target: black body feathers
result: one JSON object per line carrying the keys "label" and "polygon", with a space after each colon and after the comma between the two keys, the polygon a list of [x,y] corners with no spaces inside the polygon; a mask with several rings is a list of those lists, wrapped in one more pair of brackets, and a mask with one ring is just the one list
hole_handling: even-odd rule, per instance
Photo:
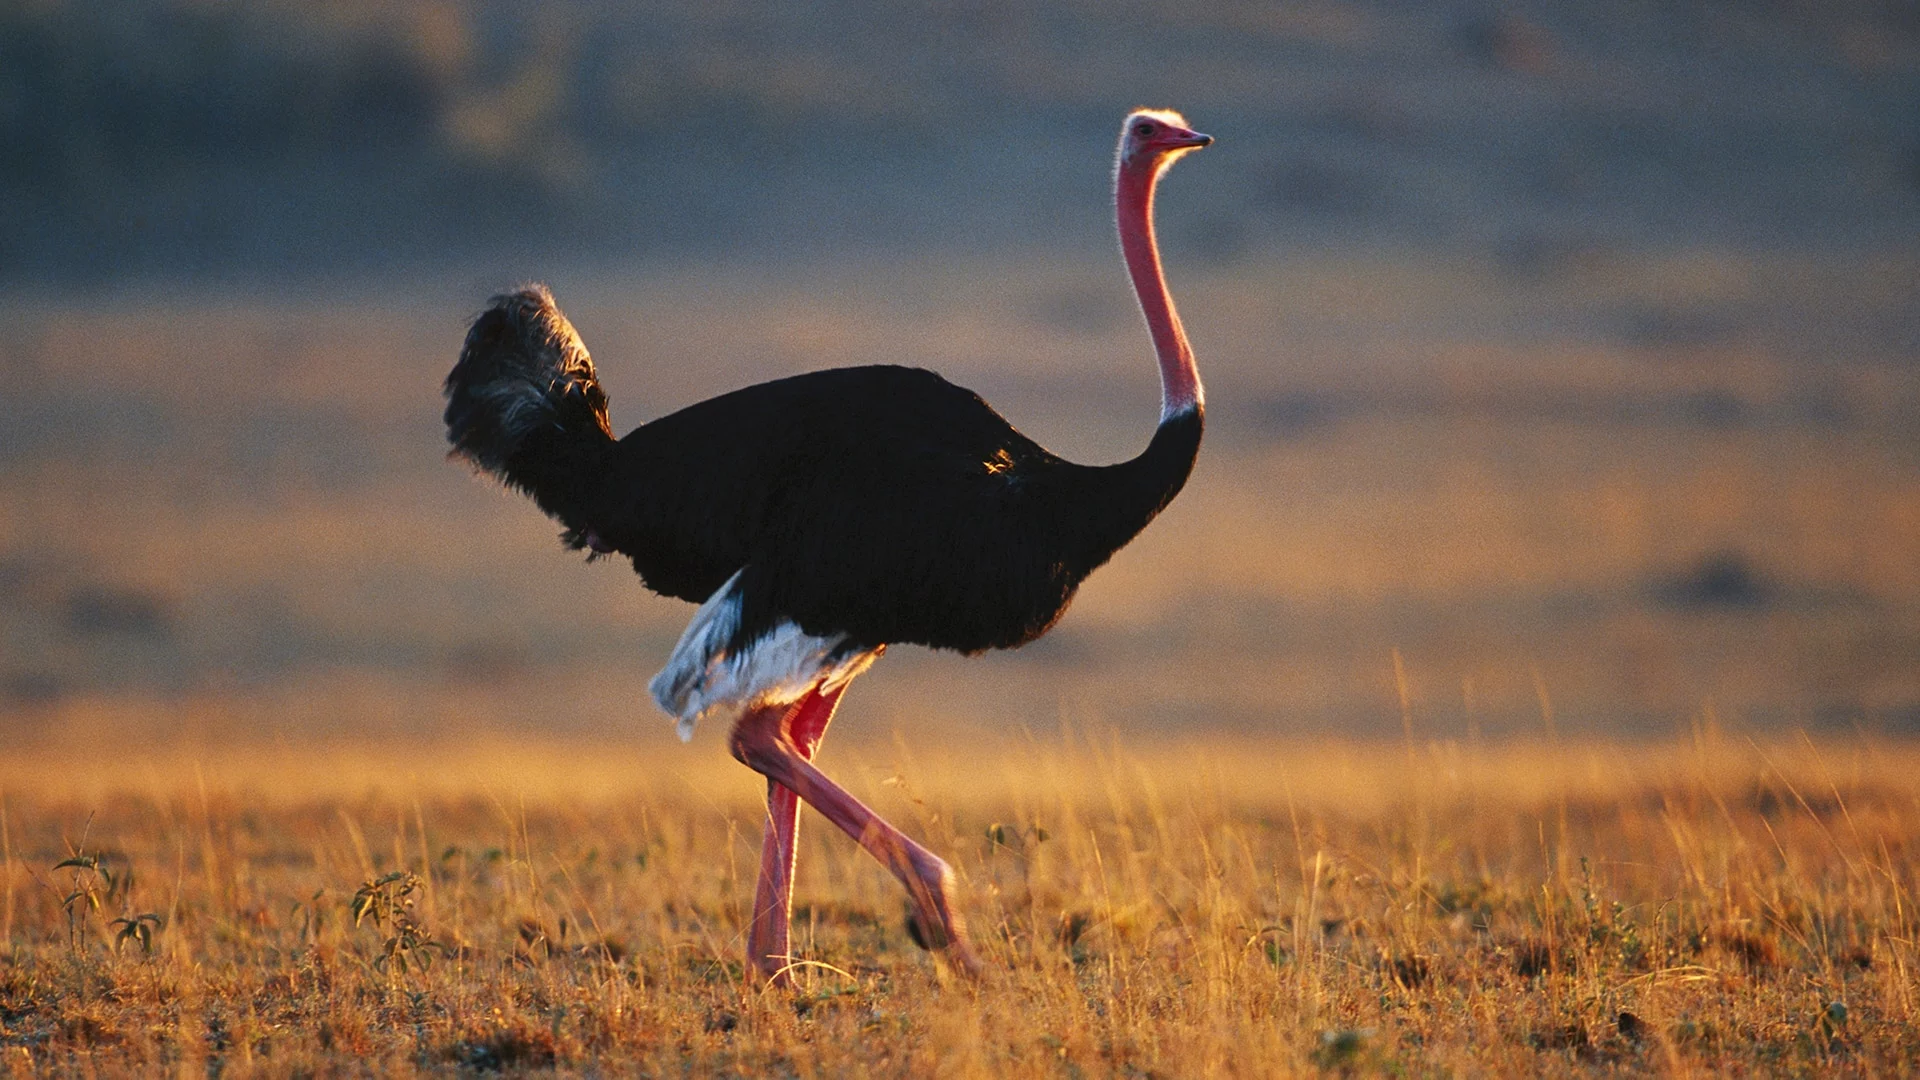
{"label": "black body feathers", "polygon": [[605,402],[586,352],[544,288],[496,298],[475,323],[446,386],[448,430],[456,452],[527,492],[566,527],[576,549],[591,540],[628,556],[650,589],[687,600],[702,602],[740,570],[741,622],[733,646],[745,646],[785,619],[813,635],[845,634],[861,645],[913,643],[968,652],[1019,645],[1044,633],[1063,613],[1081,581],[1150,522],[1184,485],[1197,454],[1203,422],[1198,408],[1163,421],[1143,455],[1113,466],[1091,467],[1065,462],[1018,432],[980,398],[928,371],[889,365],[818,371],[737,390],[649,422],[615,443],[607,431]]}

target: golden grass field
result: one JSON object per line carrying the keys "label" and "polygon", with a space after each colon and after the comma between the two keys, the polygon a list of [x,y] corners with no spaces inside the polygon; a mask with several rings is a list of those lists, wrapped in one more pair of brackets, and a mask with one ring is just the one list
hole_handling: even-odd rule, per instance
{"label": "golden grass field", "polygon": [[1394,1075],[1900,1075],[1918,1064],[1916,907],[1920,753],[1902,744],[1733,737],[1702,717],[1688,736],[1655,743],[1338,743],[1219,737],[1135,742],[1095,734],[1006,740],[985,752],[914,753],[905,742],[827,745],[825,766],[952,861],[988,974],[978,984],[955,980],[907,938],[902,893],[877,865],[814,816],[804,819],[796,902],[797,987],[772,991],[744,980],[740,952],[760,839],[756,779],[705,744],[451,743],[9,755],[0,762],[4,899],[0,920],[0,1062],[14,1074],[400,1075],[461,1070],[607,1075],[1248,1077],[1349,1072]]}

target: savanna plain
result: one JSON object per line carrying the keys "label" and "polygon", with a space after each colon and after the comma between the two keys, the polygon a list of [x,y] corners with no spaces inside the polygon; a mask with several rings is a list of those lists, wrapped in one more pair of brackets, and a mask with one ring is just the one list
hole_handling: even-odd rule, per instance
{"label": "savanna plain", "polygon": [[[1920,1071],[1920,227],[1920,33],[1907,5],[1184,3],[996,5],[144,2],[0,4],[0,684],[0,1068],[14,1075],[441,1075],[1061,1077],[1910,1075]],[[1207,440],[1188,488],[1032,647],[974,659],[897,647],[851,690],[819,757],[823,769],[951,862],[986,975],[967,982],[913,943],[895,881],[817,816],[802,816],[791,988],[756,986],[741,969],[765,792],[710,725],[683,746],[645,691],[689,616],[615,563],[569,556],[531,505],[445,460],[439,384],[484,298],[531,276],[548,280],[592,350],[621,430],[736,386],[836,365],[909,362],[970,387],[1063,457],[1115,462],[1145,445],[1158,402],[1151,354],[1111,240],[1112,127],[1131,105],[1175,106],[1220,140],[1169,175],[1158,203],[1166,267],[1208,385]]]}
{"label": "savanna plain", "polygon": [[[9,363],[51,373],[16,414],[4,511],[9,742],[0,760],[0,1063],[18,1073],[398,1074],[472,1071],[703,1075],[1899,1074],[1917,1063],[1915,905],[1920,756],[1912,744],[1917,528],[1911,371],[1891,363],[1820,369],[1759,346],[1405,333],[1446,317],[1498,328],[1523,308],[1638,310],[1651,290],[1701,305],[1764,304],[1830,278],[1836,319],[1887,294],[1878,277],[1696,259],[1587,266],[1514,300],[1496,272],[1399,262],[1299,264],[1270,276],[1194,273],[1181,284],[1213,376],[1216,428],[1189,492],[1089,586],[1064,625],[1032,649],[978,660],[898,649],[856,688],[823,752],[823,767],[952,862],[988,974],[968,983],[913,944],[896,884],[817,817],[803,820],[793,989],[758,987],[741,970],[764,791],[707,730],[681,746],[643,692],[687,612],[641,591],[622,567],[568,557],[529,507],[441,459],[434,406],[458,307],[127,306],[45,312]],[[1145,363],[1108,375],[1138,330],[1098,269],[1051,264],[948,279],[942,298],[852,272],[832,282],[676,276],[574,290],[574,311],[629,422],[725,385],[907,345],[989,396],[1056,448],[1088,459],[1126,454],[1153,393]]]}

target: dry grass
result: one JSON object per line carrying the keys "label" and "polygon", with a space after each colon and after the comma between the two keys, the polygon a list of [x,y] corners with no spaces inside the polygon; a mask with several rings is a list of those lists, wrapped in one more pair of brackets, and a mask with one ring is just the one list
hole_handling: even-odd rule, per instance
{"label": "dry grass", "polygon": [[815,817],[804,826],[795,939],[813,965],[790,993],[745,984],[739,950],[757,851],[756,784],[712,744],[291,747],[152,755],[48,750],[0,763],[5,793],[0,1060],[16,1072],[392,1073],[484,1070],[673,1075],[1256,1076],[1323,1071],[1472,1074],[1905,1072],[1917,1063],[1914,839],[1920,826],[1920,751],[1908,745],[1756,743],[1705,726],[1672,744],[1396,745],[1224,741],[1119,747],[1104,739],[1010,746],[996,757],[829,743],[827,766],[954,862],[990,974],[979,986],[953,982],[907,939],[898,887]]}

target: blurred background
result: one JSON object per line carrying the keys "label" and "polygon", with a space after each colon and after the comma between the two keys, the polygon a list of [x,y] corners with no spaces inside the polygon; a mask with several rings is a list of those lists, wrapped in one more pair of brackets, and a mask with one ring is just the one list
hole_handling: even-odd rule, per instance
{"label": "blurred background", "polygon": [[647,594],[622,563],[583,564],[530,504],[444,460],[438,389],[469,320],[490,293],[531,278],[551,282],[597,358],[620,430],[738,384],[869,361],[924,364],[980,391],[1025,431],[1070,458],[1117,461],[1144,446],[1158,409],[1154,365],[1112,241],[1109,171],[1120,116],[1136,104],[1177,108],[1220,141],[1173,172],[1159,199],[1167,268],[1209,384],[1210,437],[1190,487],[1159,522],[1090,582],[1057,632],[1028,649],[976,660],[899,648],[850,697],[842,728],[978,734],[1075,726],[1441,737],[1661,735],[1705,717],[1756,728],[1920,732],[1920,9],[1912,3],[1421,3],[697,4],[155,0],[0,0],[0,741],[460,736],[485,730],[671,736],[643,691],[691,610]]}

